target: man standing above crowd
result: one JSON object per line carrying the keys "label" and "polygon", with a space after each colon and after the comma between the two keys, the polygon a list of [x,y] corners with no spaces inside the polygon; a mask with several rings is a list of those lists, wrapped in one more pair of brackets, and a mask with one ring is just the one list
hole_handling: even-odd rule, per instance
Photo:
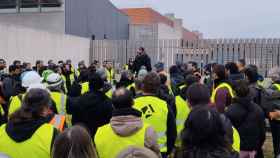
{"label": "man standing above crowd", "polygon": [[149,56],[146,53],[144,48],[142,47],[140,47],[137,51],[137,55],[133,64],[133,72],[136,72],[138,75],[138,73],[142,66],[145,66],[149,73],[152,69],[151,64],[151,60]]}

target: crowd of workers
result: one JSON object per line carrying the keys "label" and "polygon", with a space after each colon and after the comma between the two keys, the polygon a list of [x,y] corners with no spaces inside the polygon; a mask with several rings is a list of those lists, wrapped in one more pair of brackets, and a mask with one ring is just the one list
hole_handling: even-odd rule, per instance
{"label": "crowd of workers", "polygon": [[139,48],[138,53],[134,60],[130,60],[123,68],[120,79],[116,79],[112,61],[104,61],[101,66],[98,60],[87,66],[81,61],[76,70],[70,60],[55,62],[50,59],[46,67],[42,61],[37,61],[33,68],[30,63],[22,63],[16,60],[7,68],[5,60],[0,58],[0,125],[0,157],[19,158],[119,158],[165,158],[169,157],[188,158],[264,158],[263,149],[267,131],[271,131],[273,139],[274,154],[275,158],[280,154],[280,68],[276,67],[271,70],[266,79],[258,73],[258,68],[254,65],[246,65],[245,60],[240,60],[236,63],[232,62],[225,65],[211,63],[200,69],[196,62],[179,63],[170,67],[168,72],[163,63],[159,62],[152,67],[151,61],[144,48]]}

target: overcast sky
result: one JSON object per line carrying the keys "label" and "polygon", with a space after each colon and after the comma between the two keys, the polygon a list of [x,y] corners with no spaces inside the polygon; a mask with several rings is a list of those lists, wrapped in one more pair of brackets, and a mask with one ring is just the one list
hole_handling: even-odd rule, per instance
{"label": "overcast sky", "polygon": [[184,26],[191,30],[198,30],[204,33],[204,37],[211,38],[251,38],[255,37],[262,38],[280,38],[280,0],[111,0],[118,8],[137,7],[150,7],[155,9],[161,13],[167,13],[172,12],[178,17],[184,19]]}

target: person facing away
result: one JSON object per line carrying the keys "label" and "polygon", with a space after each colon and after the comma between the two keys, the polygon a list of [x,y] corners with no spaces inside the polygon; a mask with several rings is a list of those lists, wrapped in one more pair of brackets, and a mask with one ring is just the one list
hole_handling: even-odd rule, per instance
{"label": "person facing away", "polygon": [[237,63],[237,66],[240,73],[243,73],[246,67],[246,63],[245,59],[239,59]]}
{"label": "person facing away", "polygon": [[52,158],[98,158],[91,138],[90,135],[87,130],[84,127],[77,125],[74,126],[66,130],[58,136],[55,140],[52,151]]}
{"label": "person facing away", "polygon": [[105,94],[105,92],[103,92],[104,82],[100,76],[96,73],[94,73],[89,75],[89,85],[90,91],[79,97],[74,98],[68,97],[66,103],[66,109],[67,113],[72,115],[72,124],[74,125],[78,123],[80,123],[84,125],[89,129],[91,137],[92,136],[94,136],[98,127],[100,127],[108,123],[109,123],[110,120],[112,116],[112,111],[113,109],[111,101]]}
{"label": "person facing away", "polygon": [[254,158],[257,153],[260,148],[261,150],[265,139],[265,124],[264,122],[265,118],[264,114],[262,110],[258,105],[254,103],[250,95],[249,96],[250,92],[247,81],[237,81],[234,87],[235,93],[236,91],[236,96],[233,100],[231,106],[229,106],[225,114],[231,121],[233,125],[238,131],[240,135],[240,158],[248,158],[246,157]]}
{"label": "person facing away", "polygon": [[240,72],[236,63],[232,62],[230,62],[225,65],[227,75],[230,81],[233,82],[240,80],[244,80],[244,74],[240,73]]}
{"label": "person facing away", "polygon": [[231,103],[232,98],[234,97],[234,93],[231,85],[229,81],[227,76],[225,67],[222,65],[215,65],[213,68],[213,79],[214,83],[213,88],[211,99],[211,103],[215,105],[218,112],[223,113],[224,113],[226,107],[228,107]]}
{"label": "person facing away", "polygon": [[52,118],[49,113],[50,111],[51,98],[48,92],[42,89],[31,89],[26,95],[23,100],[22,107],[14,113],[10,117],[7,124],[2,125],[0,128],[0,151],[5,154],[13,158],[20,158],[24,157],[35,158],[49,158],[54,140],[58,133],[56,129],[53,125],[49,124]]}
{"label": "person facing away", "polygon": [[[114,107],[112,118],[109,124],[103,126],[98,129],[94,139],[99,157],[100,158],[114,158],[124,150],[131,146],[144,147],[148,148],[158,155],[160,155],[160,151],[159,147],[157,143],[157,136],[153,128],[141,119],[142,113],[132,107],[134,103],[132,95],[130,91],[124,88],[121,88],[116,90],[113,94],[112,102]],[[109,145],[108,142],[112,142]]]}
{"label": "person facing away", "polygon": [[[187,103],[191,110],[202,106],[209,106],[212,108],[210,101],[210,92],[206,85],[201,84],[197,83],[195,83],[188,87],[186,94],[187,96]],[[232,145],[232,147],[236,153],[240,151],[240,138],[237,130],[235,129],[230,121],[224,114],[220,113],[220,116],[222,120],[224,127],[226,131],[226,136]]]}
{"label": "person facing away", "polygon": [[140,47],[137,51],[137,55],[134,61],[133,66],[133,72],[137,74],[138,74],[138,73],[142,66],[145,66],[146,67],[148,72],[150,72],[152,70],[151,61],[150,57],[146,54],[145,49],[142,47]]}
{"label": "person facing away", "polygon": [[160,86],[160,79],[159,77],[156,73],[152,72],[148,74],[144,77],[143,84],[143,94],[135,99],[135,103],[133,107],[138,110],[142,112],[142,117],[145,123],[147,123],[151,125],[155,130],[158,136],[158,140],[157,141],[160,147],[160,150],[163,157],[166,157],[172,152],[176,138],[177,133],[176,130],[176,126],[175,117],[171,108],[166,101],[163,100],[156,96]]}
{"label": "person facing away", "polygon": [[229,141],[226,136],[226,131],[222,120],[219,113],[205,105],[204,106],[196,107],[191,111],[187,120],[185,123],[184,128],[181,135],[182,145],[181,149],[177,152],[176,157],[179,158],[238,158],[238,154],[233,153],[231,145]]}

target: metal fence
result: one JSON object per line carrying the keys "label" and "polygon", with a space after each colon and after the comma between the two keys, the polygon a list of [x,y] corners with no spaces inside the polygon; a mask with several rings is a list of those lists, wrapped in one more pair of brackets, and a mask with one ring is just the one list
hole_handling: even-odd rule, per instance
{"label": "metal fence", "polygon": [[195,61],[203,65],[213,62],[223,64],[232,61],[236,61],[239,59],[245,59],[248,64],[254,64],[258,66],[261,73],[266,75],[269,69],[275,66],[280,66],[280,39],[205,39],[203,40],[192,41],[174,40],[148,40],[144,41],[126,40],[97,40],[91,42],[91,60],[95,59],[101,61],[108,60],[112,60],[117,67],[126,63],[129,59],[135,57],[137,48],[144,47],[151,58],[152,64],[154,64],[159,61],[164,62],[167,68],[176,63],[177,62],[182,62]]}

